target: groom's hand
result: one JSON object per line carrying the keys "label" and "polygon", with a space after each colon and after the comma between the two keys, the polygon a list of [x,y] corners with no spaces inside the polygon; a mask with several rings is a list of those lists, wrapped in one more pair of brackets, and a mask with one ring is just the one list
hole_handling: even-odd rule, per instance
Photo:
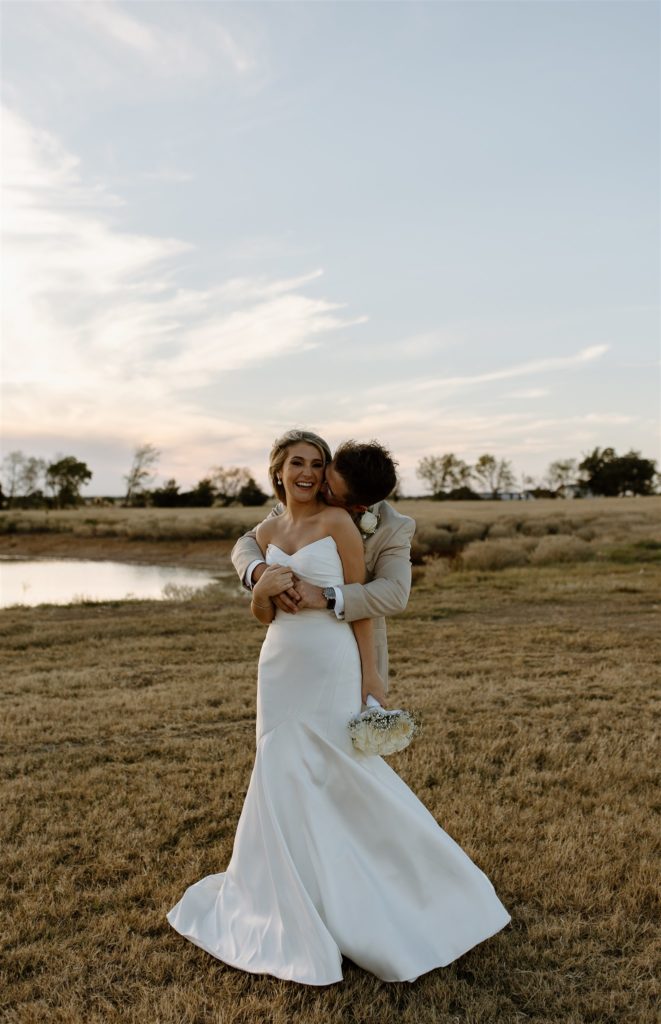
{"label": "groom's hand", "polygon": [[327,605],[326,598],[324,597],[322,588],[316,586],[300,578],[295,578],[295,586],[298,597],[298,609],[326,609]]}
{"label": "groom's hand", "polygon": [[278,609],[284,612],[295,614],[300,607],[300,600],[296,589],[290,588],[278,595],[273,596],[272,600]]}

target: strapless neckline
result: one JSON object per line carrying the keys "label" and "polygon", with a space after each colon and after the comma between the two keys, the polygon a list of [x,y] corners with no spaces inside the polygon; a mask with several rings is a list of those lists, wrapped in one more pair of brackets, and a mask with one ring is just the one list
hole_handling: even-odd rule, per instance
{"label": "strapless neckline", "polygon": [[333,536],[328,535],[324,537],[304,545],[291,554],[285,551],[277,545],[271,542],[267,544],[267,548],[274,548],[287,557],[291,558],[302,551],[315,545],[327,541],[331,540],[336,547]]}

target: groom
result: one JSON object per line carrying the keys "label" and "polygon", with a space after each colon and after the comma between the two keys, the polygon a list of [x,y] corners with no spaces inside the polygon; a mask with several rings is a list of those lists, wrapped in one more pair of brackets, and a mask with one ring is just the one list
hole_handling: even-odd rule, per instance
{"label": "groom", "polygon": [[[414,520],[400,513],[384,500],[396,485],[395,465],[388,451],[377,442],[361,443],[347,441],[339,447],[326,469],[322,492],[327,504],[344,508],[351,514],[364,537],[367,583],[356,583],[323,589],[299,578],[294,587],[273,599],[280,610],[293,614],[304,608],[333,609],[338,619],[349,622],[366,618],[375,619],[375,637],[378,669],[387,689],[388,675],[388,654],[385,617],[402,611],[407,605],[411,582],[410,548],[416,524]],[[251,589],[267,568],[253,530],[238,540],[231,553],[232,562],[244,585]],[[270,514],[281,514],[283,507],[279,503]]]}

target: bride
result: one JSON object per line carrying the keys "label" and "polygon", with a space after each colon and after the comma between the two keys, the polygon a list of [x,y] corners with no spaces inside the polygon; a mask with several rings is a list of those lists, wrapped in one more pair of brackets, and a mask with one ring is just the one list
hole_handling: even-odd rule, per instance
{"label": "bride", "polygon": [[347,511],[326,505],[319,494],[330,452],[324,440],[306,432],[304,442],[286,435],[274,444],[270,465],[271,481],[286,510],[258,525],[256,537],[268,567],[252,589],[252,615],[269,626],[259,659],[256,757],[227,870],[193,883],[167,917],[173,928],[216,958],[241,969],[316,986],[341,981],[343,955],[385,981],[412,981],[425,972],[446,965],[505,926],[511,920],[489,880],[442,828],[383,758],[359,753],[352,746],[347,724],[370,693],[384,705],[385,689],[377,670],[371,619],[348,623],[326,610],[306,609],[293,616],[276,610],[273,599],[300,578],[322,587],[365,582],[362,537]]}

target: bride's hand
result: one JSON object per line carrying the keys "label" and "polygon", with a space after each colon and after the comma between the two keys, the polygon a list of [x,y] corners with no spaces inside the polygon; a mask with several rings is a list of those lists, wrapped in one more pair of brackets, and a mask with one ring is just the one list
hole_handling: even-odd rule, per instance
{"label": "bride's hand", "polygon": [[294,583],[294,578],[292,570],[284,566],[273,564],[267,567],[253,588],[253,594],[259,601],[265,601],[292,588]]}
{"label": "bride's hand", "polygon": [[376,670],[363,672],[362,679],[362,701],[364,705],[367,701],[367,697],[370,693],[383,707],[387,707],[387,701],[385,685],[379,674]]}

